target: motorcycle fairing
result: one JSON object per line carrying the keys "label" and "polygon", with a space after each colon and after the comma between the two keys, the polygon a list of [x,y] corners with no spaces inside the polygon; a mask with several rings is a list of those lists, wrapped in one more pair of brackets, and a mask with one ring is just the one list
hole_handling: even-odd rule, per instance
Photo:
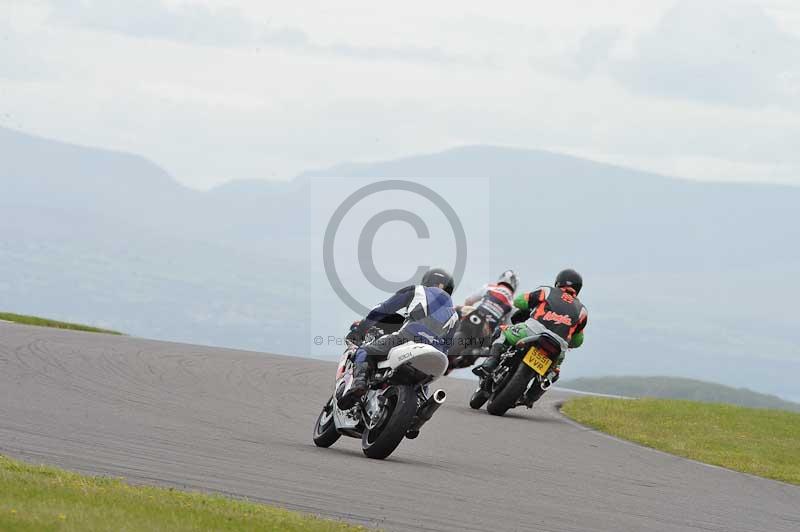
{"label": "motorcycle fairing", "polygon": [[412,367],[416,370],[429,376],[433,380],[440,378],[444,373],[448,366],[448,359],[443,353],[434,347],[427,344],[413,342],[409,342],[395,347],[390,350],[386,360],[378,363],[378,368],[381,369],[389,368],[395,370],[401,366],[408,365]]}

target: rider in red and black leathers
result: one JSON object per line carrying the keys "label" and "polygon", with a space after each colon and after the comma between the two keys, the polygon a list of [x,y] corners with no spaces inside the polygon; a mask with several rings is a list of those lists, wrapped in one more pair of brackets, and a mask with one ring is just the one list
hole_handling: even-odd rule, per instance
{"label": "rider in red and black leathers", "polygon": [[506,270],[501,274],[496,283],[488,284],[466,299],[460,310],[461,317],[451,346],[447,354],[450,361],[448,373],[454,369],[472,365],[481,354],[482,348],[487,347],[493,334],[499,325],[514,310],[514,295],[518,285],[518,278],[513,270]]}
{"label": "rider in red and black leathers", "polygon": [[577,297],[577,293],[573,287],[558,287],[554,288],[543,286],[534,291],[522,294],[515,301],[515,306],[521,310],[530,312],[530,317],[544,325],[547,329],[555,333],[566,341],[570,347],[578,347],[574,344],[581,344],[583,340],[583,331],[588,321],[588,313],[585,307]]}
{"label": "rider in red and black leathers", "polygon": [[[567,349],[580,347],[584,339],[584,329],[587,325],[588,315],[586,308],[577,297],[582,287],[582,278],[576,271],[568,269],[558,273],[554,287],[544,286],[531,292],[520,294],[513,303],[519,311],[511,320],[516,323],[527,320],[528,327],[534,329],[539,327],[544,328],[556,334],[561,340],[561,355],[554,366],[556,377],[553,381],[557,380],[560,365],[563,361]],[[490,374],[498,366],[500,354],[508,347],[511,335],[503,333],[493,342],[490,355],[482,365],[472,370],[476,375],[483,376]]]}

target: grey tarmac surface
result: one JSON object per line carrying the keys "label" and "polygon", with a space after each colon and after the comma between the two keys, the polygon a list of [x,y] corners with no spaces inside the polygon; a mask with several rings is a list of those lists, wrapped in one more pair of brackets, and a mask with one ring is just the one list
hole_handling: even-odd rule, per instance
{"label": "grey tarmac surface", "polygon": [[472,383],[451,378],[440,381],[450,398],[416,440],[404,442],[388,460],[375,462],[362,456],[359,440],[343,438],[331,449],[316,449],[310,438],[316,415],[331,391],[335,368],[332,362],[0,323],[0,453],[31,462],[52,464],[85,473],[126,477],[132,481],[219,492],[389,530],[458,530],[632,531],[637,530],[800,531],[800,488],[704,465],[625,443],[573,424],[562,417],[554,406],[568,395],[552,391],[531,411],[517,409],[502,419],[470,410],[466,403]]}

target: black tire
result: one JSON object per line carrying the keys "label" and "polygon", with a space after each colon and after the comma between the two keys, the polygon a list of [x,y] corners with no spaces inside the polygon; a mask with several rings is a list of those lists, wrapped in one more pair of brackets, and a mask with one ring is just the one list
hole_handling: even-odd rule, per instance
{"label": "black tire", "polygon": [[522,396],[528,384],[535,374],[532,368],[521,362],[515,372],[503,387],[490,398],[487,406],[487,410],[490,414],[500,416],[504,415],[509,409],[515,406],[517,402]]}
{"label": "black tire", "polygon": [[365,430],[362,435],[362,451],[367,457],[375,459],[383,459],[389,456],[398,446],[410,428],[418,408],[417,395],[414,387],[406,385],[392,386],[384,392],[387,402],[385,408],[390,409],[387,413],[386,419],[377,427]]}
{"label": "black tire", "polygon": [[480,410],[489,398],[490,398],[491,394],[479,386],[473,393],[470,398],[469,402],[469,406],[473,409]]}
{"label": "black tire", "polygon": [[336,428],[333,417],[333,405],[334,397],[332,396],[322,409],[316,421],[314,429],[313,440],[316,446],[326,448],[334,444],[340,437],[340,435]]}

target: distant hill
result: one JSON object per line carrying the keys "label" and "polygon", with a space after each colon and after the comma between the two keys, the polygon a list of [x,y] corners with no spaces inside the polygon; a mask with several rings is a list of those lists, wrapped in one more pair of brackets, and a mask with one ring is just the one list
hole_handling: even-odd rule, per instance
{"label": "distant hill", "polygon": [[[397,178],[481,180],[482,190],[454,185],[445,193],[448,203],[480,214],[486,241],[472,242],[469,261],[480,255],[489,264],[479,276],[467,277],[454,295],[459,300],[505,268],[517,269],[524,290],[550,281],[557,270],[569,265],[583,271],[587,283],[582,297],[590,312],[586,344],[568,355],[564,377],[652,374],[687,377],[702,375],[736,387],[748,374],[760,376],[746,385],[789,398],[797,396],[800,336],[794,306],[800,295],[800,256],[799,189],[786,186],[696,183],[545,151],[486,146],[470,146],[390,161],[350,164],[305,173],[291,182],[235,181],[208,191],[192,190],[141,156],[59,142],[0,128],[0,302],[4,308],[76,322],[107,321],[134,335],[333,358],[339,349],[313,345],[313,335],[339,334],[356,316],[336,301],[319,264],[311,264],[311,235],[326,221],[315,218],[310,199],[322,178]],[[340,263],[341,275],[363,285],[363,276],[355,256],[352,264]],[[315,310],[325,322],[310,324]]]}
{"label": "distant hill", "polygon": [[486,194],[475,196],[452,191],[451,202],[490,206],[488,253],[493,273],[511,267],[519,272],[523,290],[552,281],[553,274],[567,265],[582,271],[586,285],[581,297],[590,311],[585,347],[568,354],[564,377],[650,374],[687,377],[702,375],[736,386],[747,374],[760,377],[747,385],[800,400],[796,383],[800,373],[800,330],[796,323],[795,303],[800,297],[800,248],[789,243],[800,241],[800,188],[788,186],[699,182],[678,179],[546,151],[488,146],[467,146],[447,151],[373,163],[346,164],[301,175],[305,179],[330,177],[460,179],[482,179],[488,182]]}
{"label": "distant hill", "polygon": [[[566,261],[591,268],[592,273],[627,273],[648,274],[698,272],[706,278],[719,272],[785,261],[800,262],[800,253],[787,247],[785,238],[800,239],[800,223],[788,224],[800,202],[800,188],[784,186],[706,183],[677,179],[546,151],[487,146],[467,146],[442,152],[374,163],[348,164],[303,174],[299,178],[325,177],[486,179],[491,187],[482,198],[468,197],[462,201],[490,203],[493,252],[499,267],[536,262],[537,270],[552,271]],[[530,246],[511,245],[521,233],[531,240]],[[547,253],[533,252],[535,240],[547,245]],[[454,190],[453,201],[463,200]]]}
{"label": "distant hill", "polygon": [[0,127],[0,305],[29,314],[42,314],[66,321],[114,324],[131,334],[157,338],[301,354],[306,349],[297,347],[297,337],[304,337],[307,326],[302,320],[291,320],[292,305],[306,306],[306,293],[299,304],[294,294],[298,285],[307,286],[307,210],[300,206],[299,222],[280,228],[280,220],[297,207],[297,199],[308,195],[289,183],[238,183],[207,192],[186,188],[155,163],[136,155],[49,140]]}
{"label": "distant hill", "polygon": [[558,384],[562,387],[581,391],[635,397],[647,397],[690,400],[706,402],[725,403],[756,408],[772,408],[800,412],[800,404],[783,400],[776,396],[758,393],[746,388],[735,388],[714,383],[691,379],[671,377],[646,377],[631,376],[627,377],[601,377],[566,380]]}
{"label": "distant hill", "polygon": [[134,208],[150,204],[156,213],[175,203],[186,201],[193,192],[178,183],[163,169],[141,156],[109,150],[80,146],[41,138],[0,127],[0,181],[4,186],[1,201],[7,204],[25,204],[63,209],[78,208],[99,213],[133,216],[140,213],[132,212]]}

